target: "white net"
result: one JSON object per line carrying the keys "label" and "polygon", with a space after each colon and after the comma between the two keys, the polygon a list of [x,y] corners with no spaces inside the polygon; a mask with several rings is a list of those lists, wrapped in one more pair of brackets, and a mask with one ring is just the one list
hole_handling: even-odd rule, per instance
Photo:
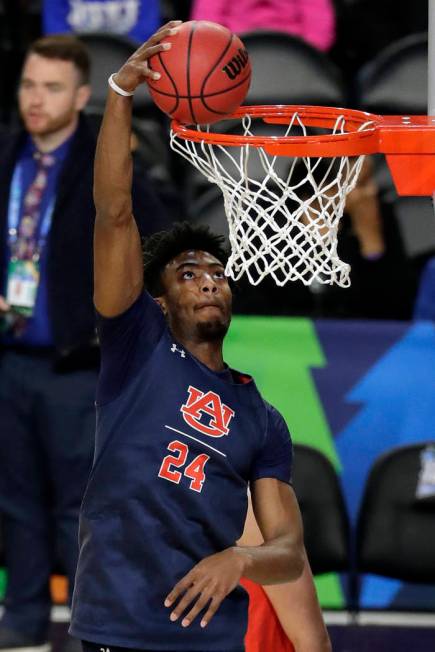
{"label": "white net", "polygon": [[[171,147],[195,166],[209,181],[218,185],[223,194],[225,210],[228,221],[231,251],[226,270],[227,275],[236,281],[245,273],[252,284],[257,286],[269,273],[280,287],[289,281],[300,280],[307,286],[313,283],[334,284],[344,287],[350,286],[350,266],[339,258],[337,251],[339,222],[343,214],[347,194],[355,187],[364,157],[309,158],[301,157],[292,158],[269,155],[262,147],[253,147],[248,144],[237,147],[186,140],[171,131]],[[294,113],[288,125],[284,125],[282,136],[309,135],[298,113]],[[248,114],[242,118],[242,136],[255,136],[254,120]],[[339,116],[329,133],[338,134],[346,133],[345,117]],[[198,127],[198,131],[212,131],[210,126]]]}

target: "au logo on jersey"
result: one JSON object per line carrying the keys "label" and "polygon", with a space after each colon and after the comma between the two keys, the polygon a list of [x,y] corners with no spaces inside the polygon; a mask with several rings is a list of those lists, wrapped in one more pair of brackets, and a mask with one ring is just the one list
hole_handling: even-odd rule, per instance
{"label": "au logo on jersey", "polygon": [[203,434],[213,437],[221,437],[229,433],[229,424],[231,419],[235,414],[233,410],[221,402],[219,395],[211,391],[205,393],[190,385],[188,389],[189,396],[187,402],[180,408],[184,419],[190,426]]}

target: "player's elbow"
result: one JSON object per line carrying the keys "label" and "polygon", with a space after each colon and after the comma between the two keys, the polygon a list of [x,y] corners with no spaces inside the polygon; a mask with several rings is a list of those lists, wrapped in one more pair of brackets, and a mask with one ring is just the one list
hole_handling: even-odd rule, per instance
{"label": "player's elbow", "polygon": [[284,545],[285,555],[285,576],[282,580],[282,582],[293,582],[300,578],[304,570],[306,558],[305,553],[305,549],[302,535],[295,538],[294,535],[289,534],[281,541]]}
{"label": "player's elbow", "polygon": [[96,204],[96,222],[113,227],[124,227],[129,224],[132,218],[132,205],[130,201],[124,201],[122,202],[118,201],[111,204],[103,203]]}
{"label": "player's elbow", "polygon": [[132,201],[131,194],[114,187],[109,192],[106,186],[104,189],[99,188],[98,184],[95,184],[93,193],[96,212],[96,218],[99,222],[116,226],[122,226],[131,220],[132,210]]}
{"label": "player's elbow", "polygon": [[277,549],[278,557],[280,559],[279,568],[279,572],[274,581],[268,582],[270,584],[281,584],[298,580],[304,571],[306,560],[306,555],[302,536],[295,538],[293,534],[288,534],[280,539]]}
{"label": "player's elbow", "polygon": [[304,547],[302,542],[293,544],[289,547],[288,556],[288,576],[285,581],[294,581],[300,578],[304,570],[305,560]]}

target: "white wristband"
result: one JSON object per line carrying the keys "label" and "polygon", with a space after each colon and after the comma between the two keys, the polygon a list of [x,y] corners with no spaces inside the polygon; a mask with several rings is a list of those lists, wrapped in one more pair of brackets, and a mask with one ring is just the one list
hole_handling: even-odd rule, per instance
{"label": "white wristband", "polygon": [[125,97],[129,97],[134,95],[134,92],[132,92],[126,91],[118,86],[115,82],[113,78],[116,73],[114,73],[109,76],[108,82],[109,86],[118,94]]}

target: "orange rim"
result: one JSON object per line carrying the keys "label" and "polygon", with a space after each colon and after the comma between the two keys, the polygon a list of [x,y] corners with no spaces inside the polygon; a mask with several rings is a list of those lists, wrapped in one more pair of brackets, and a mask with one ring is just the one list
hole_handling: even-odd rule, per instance
{"label": "orange rim", "polygon": [[256,118],[261,118],[264,122],[276,124],[288,124],[293,114],[297,112],[305,126],[312,127],[333,128],[339,116],[344,118],[346,133],[303,136],[263,137],[213,133],[190,128],[174,120],[171,124],[172,131],[179,137],[185,140],[231,146],[245,146],[261,147],[271,155],[288,156],[321,157],[354,156],[377,153],[392,154],[435,154],[435,117],[427,116],[381,116],[357,110],[343,108],[296,105],[265,105],[261,106],[243,106],[225,119],[240,119],[247,115]]}

